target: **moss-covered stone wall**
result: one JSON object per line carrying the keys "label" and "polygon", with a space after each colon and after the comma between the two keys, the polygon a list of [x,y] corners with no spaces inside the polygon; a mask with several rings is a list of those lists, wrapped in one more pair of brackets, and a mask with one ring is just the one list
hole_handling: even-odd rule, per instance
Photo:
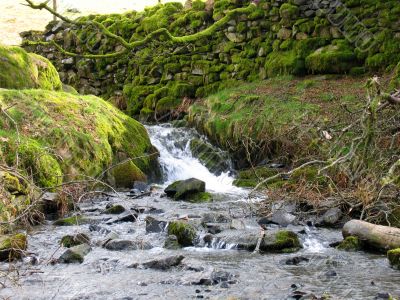
{"label": "moss-covered stone wall", "polygon": [[[397,64],[400,59],[400,3],[396,0],[346,0],[340,1],[304,0],[261,0],[249,13],[232,19],[222,30],[207,38],[203,38],[194,43],[174,45],[166,41],[153,42],[119,58],[94,60],[64,57],[51,47],[39,46],[28,46],[33,50],[45,56],[53,62],[59,70],[63,82],[75,86],[80,92],[101,95],[111,99],[117,106],[142,119],[160,119],[172,109],[178,106],[184,97],[195,98],[203,97],[224,87],[235,85],[237,81],[251,81],[285,74],[298,75],[322,73],[349,73],[357,75],[361,73],[383,71]],[[173,35],[181,36],[201,31],[222,18],[228,10],[249,5],[249,0],[215,0],[212,8],[200,1],[194,1],[191,8],[184,8],[180,3],[169,3],[153,7],[141,12],[131,12],[120,15],[89,16],[84,18],[99,21],[111,31],[130,41],[143,39],[146,35],[160,28],[167,28]],[[92,28],[79,28],[51,22],[44,33],[25,33],[23,38],[54,40],[70,51],[100,53],[117,51],[122,48],[114,41],[105,38]]]}

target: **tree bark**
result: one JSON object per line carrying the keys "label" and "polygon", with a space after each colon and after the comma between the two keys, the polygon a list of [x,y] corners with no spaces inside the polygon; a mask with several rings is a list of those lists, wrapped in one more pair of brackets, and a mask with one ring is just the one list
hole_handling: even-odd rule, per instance
{"label": "tree bark", "polygon": [[376,225],[366,222],[358,220],[351,220],[345,224],[342,230],[343,237],[354,236],[358,238],[362,241],[368,246],[374,249],[383,251],[382,250],[386,251],[392,249],[400,248],[400,228],[391,227],[387,226]]}

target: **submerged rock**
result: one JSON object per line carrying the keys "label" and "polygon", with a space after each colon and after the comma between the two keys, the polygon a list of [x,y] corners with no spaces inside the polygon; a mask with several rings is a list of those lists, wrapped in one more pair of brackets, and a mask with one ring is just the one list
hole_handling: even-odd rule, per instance
{"label": "submerged rock", "polygon": [[133,240],[112,239],[105,243],[104,246],[107,250],[117,251],[126,250],[148,250],[154,247],[148,242],[140,240],[132,241]]}
{"label": "submerged rock", "polygon": [[93,249],[87,244],[81,244],[68,249],[60,256],[59,261],[59,262],[64,263],[81,263],[84,261],[84,257]]}
{"label": "submerged rock", "polygon": [[176,255],[178,256],[173,256],[165,258],[152,260],[144,263],[142,264],[144,268],[147,268],[159,270],[164,270],[164,271],[176,266],[180,265],[180,264],[185,257],[182,255]]}
{"label": "submerged rock", "polygon": [[79,234],[71,235],[67,235],[62,238],[60,242],[60,244],[64,247],[69,248],[82,244],[90,244],[90,239],[87,235],[82,233],[77,233]]}
{"label": "submerged rock", "polygon": [[146,233],[156,233],[163,232],[165,229],[168,223],[168,221],[163,219],[159,219],[151,216],[147,216],[145,219],[146,227]]}
{"label": "submerged rock", "polygon": [[0,261],[19,259],[21,258],[22,254],[27,248],[27,238],[25,234],[19,233],[20,234],[10,235],[5,235],[0,237]]}
{"label": "submerged rock", "polygon": [[168,197],[172,197],[176,200],[181,200],[197,202],[211,201],[211,196],[205,192],[205,182],[194,178],[191,178],[186,180],[181,181],[177,181],[168,186],[164,191]]}
{"label": "submerged rock", "polygon": [[398,249],[393,249],[388,251],[387,254],[387,256],[389,260],[391,266],[395,268],[400,270],[400,248],[396,248]]}
{"label": "submerged rock", "polygon": [[181,248],[181,246],[178,241],[178,238],[174,235],[169,235],[165,241],[164,244],[164,248],[167,249],[172,250],[176,250]]}
{"label": "submerged rock", "polygon": [[126,212],[106,222],[106,224],[122,223],[127,222],[136,222],[138,215],[134,213],[128,212]]}
{"label": "submerged rock", "polygon": [[54,223],[53,221],[53,225],[60,226],[70,226],[87,224],[91,221],[90,220],[85,218],[82,216],[73,216],[71,217],[65,218],[57,220]]}
{"label": "submerged rock", "polygon": [[168,228],[168,235],[175,235],[177,238],[179,244],[184,247],[193,246],[197,235],[197,232],[195,228],[191,225],[182,221],[173,221],[169,223]]}
{"label": "submerged rock", "polygon": [[106,214],[120,214],[126,211],[125,207],[121,206],[123,205],[115,204],[117,205],[114,205],[106,209],[103,213]]}
{"label": "submerged rock", "polygon": [[362,243],[357,237],[353,236],[347,236],[343,241],[338,244],[336,248],[340,250],[349,251],[357,251],[362,250],[363,246],[362,247]]}

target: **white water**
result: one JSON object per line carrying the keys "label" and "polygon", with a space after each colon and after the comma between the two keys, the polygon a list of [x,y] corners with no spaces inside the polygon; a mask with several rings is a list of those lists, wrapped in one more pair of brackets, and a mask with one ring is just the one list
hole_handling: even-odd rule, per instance
{"label": "white water", "polygon": [[160,162],[164,177],[164,182],[168,184],[178,180],[185,180],[191,178],[196,178],[205,182],[207,190],[215,193],[236,194],[245,194],[244,190],[234,186],[233,185],[234,178],[228,173],[223,173],[219,176],[212,174],[198,159],[193,157],[190,148],[190,141],[195,137],[195,131],[185,128],[175,128],[168,124],[166,125],[155,125],[146,127],[149,133],[152,144],[160,151]]}

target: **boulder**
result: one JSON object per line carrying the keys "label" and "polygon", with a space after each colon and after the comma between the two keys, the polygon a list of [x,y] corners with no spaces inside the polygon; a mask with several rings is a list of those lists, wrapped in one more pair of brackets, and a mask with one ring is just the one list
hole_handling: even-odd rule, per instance
{"label": "boulder", "polygon": [[175,255],[177,256],[172,256],[165,258],[157,259],[146,262],[142,264],[144,268],[154,269],[158,270],[162,270],[164,271],[176,266],[180,265],[182,261],[185,257],[181,255]]}
{"label": "boulder", "polygon": [[115,204],[117,205],[113,205],[105,210],[103,213],[106,214],[120,214],[126,211],[125,207],[121,206],[123,205]]}
{"label": "boulder", "polygon": [[163,219],[156,218],[152,216],[148,216],[145,218],[146,228],[146,233],[156,233],[163,232],[165,229],[168,223],[168,221]]}
{"label": "boulder", "polygon": [[197,194],[206,192],[205,191],[205,182],[202,181],[194,178],[192,178],[185,180],[181,181],[177,181],[168,186],[164,191],[167,195],[168,197],[172,197],[176,200],[190,200],[190,198]]}
{"label": "boulder", "polygon": [[64,247],[69,248],[82,244],[90,244],[90,239],[87,235],[82,233],[77,233],[79,234],[71,235],[67,235],[62,238],[60,242],[60,244]]}
{"label": "boulder", "polygon": [[321,218],[317,221],[315,225],[318,226],[334,227],[338,225],[339,222],[343,215],[343,214],[340,208],[335,207],[330,209],[323,214]]}
{"label": "boulder", "polygon": [[108,250],[116,251],[127,250],[148,250],[153,248],[151,244],[148,242],[140,240],[133,241],[131,240],[113,239],[105,243],[104,247]]}
{"label": "boulder", "polygon": [[260,218],[257,222],[260,226],[265,226],[269,224],[274,224],[285,227],[295,222],[296,218],[293,214],[286,212],[282,210],[279,210],[267,217]]}
{"label": "boulder", "polygon": [[362,249],[363,248],[362,241],[360,241],[357,237],[353,236],[348,236],[341,242],[336,246],[337,249],[347,251],[358,251]]}
{"label": "boulder", "polygon": [[59,262],[64,263],[81,263],[84,261],[84,257],[92,250],[90,246],[87,244],[82,244],[70,248],[65,251],[59,258]]}
{"label": "boulder", "polygon": [[164,248],[167,249],[172,250],[176,250],[181,248],[181,246],[178,241],[178,238],[174,235],[169,235],[166,239],[164,243]]}
{"label": "boulder", "polygon": [[10,235],[5,235],[0,237],[0,261],[11,260],[17,259],[21,258],[22,254],[27,248],[27,238],[25,234],[19,233],[20,234]]}
{"label": "boulder", "polygon": [[138,215],[134,213],[129,212],[125,212],[110,220],[105,223],[109,225],[111,224],[129,222],[136,222]]}
{"label": "boulder", "polygon": [[181,221],[173,221],[169,223],[168,228],[168,235],[175,235],[177,238],[179,244],[184,247],[193,246],[197,235],[197,232],[195,228],[191,225],[185,222]]}

